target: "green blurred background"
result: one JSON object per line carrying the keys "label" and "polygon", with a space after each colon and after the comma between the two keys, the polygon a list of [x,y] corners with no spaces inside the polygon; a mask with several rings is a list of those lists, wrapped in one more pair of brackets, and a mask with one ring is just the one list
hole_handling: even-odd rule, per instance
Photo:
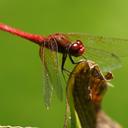
{"label": "green blurred background", "polygon": [[[94,1],[88,0],[33,0],[0,0],[0,22],[2,22],[29,32],[41,34],[48,34],[56,32],[83,32],[89,33],[93,35],[101,35],[109,37],[128,38],[128,0],[98,0]],[[56,99],[55,99],[51,109],[47,112],[43,104],[42,83],[42,71],[41,62],[38,53],[39,47],[25,40],[0,31],[0,103],[0,125],[11,125],[32,126],[36,126],[42,128],[62,128],[63,124],[63,119],[65,108],[65,102],[60,102]],[[105,97],[103,104],[103,108],[109,115],[120,123],[121,123],[124,128],[128,127],[128,85],[127,87],[128,60],[124,58],[123,63],[123,68],[118,69],[114,71],[115,78],[112,83],[116,86],[114,88],[110,88],[108,92]]]}

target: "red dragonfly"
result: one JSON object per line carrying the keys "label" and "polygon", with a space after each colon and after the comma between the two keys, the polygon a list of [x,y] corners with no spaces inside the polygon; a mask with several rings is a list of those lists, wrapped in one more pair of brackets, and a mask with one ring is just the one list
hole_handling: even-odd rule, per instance
{"label": "red dragonfly", "polygon": [[[27,33],[9,26],[5,24],[1,23],[0,24],[0,30],[2,30],[8,32],[26,39],[31,41],[39,45],[40,47],[40,56],[43,64],[44,70],[44,77],[45,93],[44,97],[46,106],[49,107],[51,102],[52,92],[54,90],[55,90],[57,95],[61,100],[62,98],[62,87],[60,75],[60,72],[64,70],[64,65],[67,57],[68,55],[72,63],[75,63],[73,58],[71,57],[81,57],[89,59],[94,61],[99,64],[100,67],[105,71],[107,71],[116,68],[120,66],[120,58],[128,55],[127,48],[128,50],[128,40],[122,39],[111,38],[107,38],[100,36],[94,36],[86,34],[82,34],[70,33],[66,34],[62,33],[58,33],[47,36],[43,36],[34,34]],[[62,53],[62,60],[61,64],[59,64],[60,62],[58,57],[58,53]]]}

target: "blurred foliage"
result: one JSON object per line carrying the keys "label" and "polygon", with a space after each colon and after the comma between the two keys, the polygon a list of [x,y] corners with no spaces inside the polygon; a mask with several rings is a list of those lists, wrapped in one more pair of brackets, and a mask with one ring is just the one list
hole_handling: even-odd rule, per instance
{"label": "blurred foliage", "polygon": [[[128,32],[127,25],[128,27],[128,11],[127,4],[128,6],[128,1],[124,0],[100,0],[96,1],[82,0],[39,0],[27,1],[23,0],[18,1],[14,0],[9,1],[7,0],[0,0],[0,22],[2,22],[29,32],[47,35],[48,34],[56,32],[86,32],[95,35],[103,35],[109,37],[127,38]],[[42,84],[42,71],[41,62],[38,53],[39,48],[35,45],[27,41],[22,39],[0,31],[0,92],[1,90],[0,97],[1,104],[0,109],[0,124],[5,125],[16,125],[29,126],[27,125],[35,126],[43,128],[51,128],[49,127],[61,128],[63,124],[65,108],[65,102],[59,102],[56,98],[54,101],[50,110],[48,112],[45,108],[43,103]],[[127,111],[128,106],[127,97],[128,99],[127,86],[127,77],[128,63],[127,59],[124,59],[123,64],[123,68],[114,71],[115,79],[113,80],[114,88],[110,88],[105,98],[103,106],[105,111],[113,118],[123,125],[124,127],[128,126],[127,116],[128,110]]]}

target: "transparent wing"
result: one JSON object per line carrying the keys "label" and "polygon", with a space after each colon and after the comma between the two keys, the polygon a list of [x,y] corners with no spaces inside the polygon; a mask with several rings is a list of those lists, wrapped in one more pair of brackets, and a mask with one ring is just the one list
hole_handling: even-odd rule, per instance
{"label": "transparent wing", "polygon": [[104,51],[100,49],[96,49],[88,47],[89,50],[88,51],[86,55],[85,56],[87,59],[92,60],[97,63],[99,63],[97,64],[101,67],[102,71],[106,71],[104,72],[109,71],[110,71],[119,67],[121,67],[121,63],[120,59],[117,55],[110,52]]}
{"label": "transparent wing", "polygon": [[73,41],[74,40],[81,40],[84,44],[85,48],[85,52],[84,56],[88,59],[92,60],[99,64],[102,69],[105,70],[110,70],[116,68],[118,68],[120,65],[121,60],[120,62],[121,57],[127,57],[128,55],[128,40],[115,38],[107,38],[100,36],[94,36],[87,34],[82,34],[68,33],[70,34],[65,34],[69,39]]}
{"label": "transparent wing", "polygon": [[[51,93],[53,88],[53,92],[54,90],[56,94],[59,99],[62,100],[63,96],[62,82],[60,81],[62,80],[61,75],[61,71],[60,69],[61,65],[59,63],[58,53],[57,50],[58,52],[58,47],[56,41],[55,43],[55,39],[54,41],[50,41],[48,47],[50,48],[48,49],[43,47],[45,46],[42,46],[39,50],[44,52],[40,52],[40,56],[42,56],[41,59],[43,63],[44,68],[43,72],[44,70],[44,77],[45,81],[44,79],[45,93],[45,101],[49,103],[45,103],[49,106],[51,101],[51,95],[52,97]],[[48,91],[48,95],[47,93]]]}
{"label": "transparent wing", "polygon": [[44,52],[45,48],[42,46],[41,48],[40,46],[40,51],[39,52],[43,66],[43,83],[44,89],[43,90],[44,94],[43,92],[44,96],[44,102],[46,106],[47,109],[49,109],[51,102],[52,93],[53,89],[49,76],[47,64],[45,60]]}

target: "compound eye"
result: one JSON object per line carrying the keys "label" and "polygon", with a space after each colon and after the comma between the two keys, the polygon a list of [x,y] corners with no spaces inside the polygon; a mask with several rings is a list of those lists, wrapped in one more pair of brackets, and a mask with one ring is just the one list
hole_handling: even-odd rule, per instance
{"label": "compound eye", "polygon": [[70,54],[74,56],[79,56],[83,54],[85,50],[83,43],[79,40],[76,40],[75,42],[71,44],[70,50]]}
{"label": "compound eye", "polygon": [[80,40],[76,40],[72,45],[72,47],[73,47],[75,51],[76,48],[76,50],[81,48],[82,46],[83,48],[83,45],[81,41]]}
{"label": "compound eye", "polygon": [[75,50],[77,50],[79,48],[79,44],[76,42],[72,44],[72,48]]}
{"label": "compound eye", "polygon": [[80,40],[76,40],[76,42],[78,45],[82,45],[82,42]]}

